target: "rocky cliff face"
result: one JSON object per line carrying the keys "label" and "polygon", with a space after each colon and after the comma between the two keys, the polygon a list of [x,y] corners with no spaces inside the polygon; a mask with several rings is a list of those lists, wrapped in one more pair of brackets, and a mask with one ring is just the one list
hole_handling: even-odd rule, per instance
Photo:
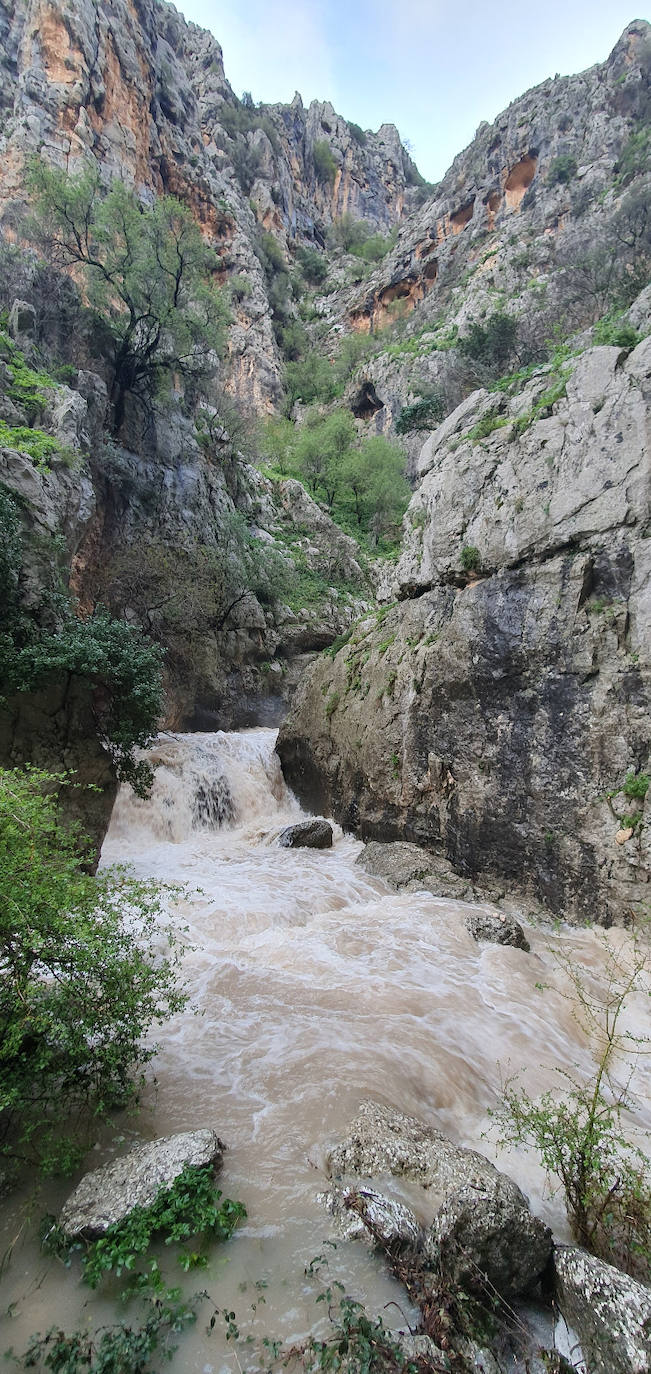
{"label": "rocky cliff face", "polygon": [[[298,96],[291,105],[253,111],[240,105],[226,81],[220,44],[162,0],[29,0],[19,6],[0,0],[0,60],[3,79],[0,97],[0,205],[5,226],[10,227],[23,210],[25,160],[37,152],[74,170],[87,158],[97,159],[107,180],[117,176],[133,184],[142,196],[167,192],[189,203],[206,236],[221,251],[224,280],[245,274],[250,292],[240,300],[229,340],[230,386],[237,398],[260,410],[275,404],[280,396],[281,364],[272,329],[263,271],[255,251],[257,230],[271,230],[284,246],[306,240],[324,241],[326,226],[345,211],[382,229],[390,229],[416,203],[418,174],[392,125],[358,139],[330,105],[314,102],[306,112]],[[314,143],[328,145],[332,175],[318,175],[314,160]]]}
{"label": "rocky cliff face", "polygon": [[[405,517],[405,543],[393,590],[396,601],[358,626],[334,659],[322,658],[307,675],[278,742],[285,773],[299,795],[369,838],[408,838],[445,856],[459,872],[502,892],[515,889],[554,912],[607,923],[629,917],[649,896],[649,832],[644,823],[644,794],[649,771],[650,548],[649,544],[651,337],[629,351],[616,347],[590,347],[566,360],[560,384],[545,370],[512,394],[475,392],[424,443],[419,464],[421,479]],[[648,291],[631,312],[642,333],[651,326]]]}

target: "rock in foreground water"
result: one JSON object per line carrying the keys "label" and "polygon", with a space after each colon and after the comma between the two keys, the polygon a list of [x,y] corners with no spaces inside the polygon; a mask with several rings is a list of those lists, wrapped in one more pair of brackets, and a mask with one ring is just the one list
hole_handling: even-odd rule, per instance
{"label": "rock in foreground water", "polygon": [[325,820],[317,818],[287,827],[280,832],[279,843],[281,847],[289,848],[302,847],[322,849],[331,847],[333,842],[333,832],[331,824]]}
{"label": "rock in foreground water", "polygon": [[624,1273],[579,1248],[562,1247],[555,1249],[554,1262],[558,1303],[565,1319],[577,1334],[589,1369],[595,1374],[647,1374],[651,1366],[651,1290]]}
{"label": "rock in foreground water", "polygon": [[379,1180],[388,1176],[401,1177],[419,1185],[423,1191],[423,1212],[433,1213],[433,1223],[422,1231],[419,1244],[426,1265],[439,1268],[449,1283],[481,1291],[487,1279],[502,1295],[511,1296],[532,1288],[546,1267],[551,1254],[552,1240],[550,1229],[531,1213],[525,1196],[513,1181],[497,1170],[482,1154],[456,1145],[435,1129],[392,1108],[373,1102],[363,1103],[346,1139],[330,1152],[329,1167],[336,1179],[354,1176]]}
{"label": "rock in foreground water", "polygon": [[476,910],[468,914],[465,919],[466,928],[476,942],[488,942],[512,946],[529,952],[530,947],[522,927],[514,917],[506,913],[492,912],[484,910]]}
{"label": "rock in foreground water", "polygon": [[204,1129],[180,1133],[138,1146],[127,1154],[84,1176],[63,1207],[59,1219],[59,1224],[68,1237],[83,1236],[90,1240],[105,1234],[110,1226],[121,1221],[136,1207],[146,1207],[152,1204],[160,1189],[170,1187],[186,1166],[221,1165],[224,1146],[214,1131]]}

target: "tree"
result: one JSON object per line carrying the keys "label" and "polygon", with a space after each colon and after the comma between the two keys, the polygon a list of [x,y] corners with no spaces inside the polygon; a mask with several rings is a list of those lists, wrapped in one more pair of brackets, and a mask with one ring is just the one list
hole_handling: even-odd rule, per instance
{"label": "tree", "polygon": [[298,429],[293,448],[293,462],[297,475],[303,479],[313,495],[321,494],[329,508],[333,509],[341,488],[344,458],[354,444],[356,436],[355,424],[351,412],[339,408],[323,418],[316,410],[308,413],[305,424]]}
{"label": "tree", "polygon": [[31,165],[27,181],[34,200],[32,235],[47,248],[50,261],[67,268],[78,268],[83,273],[88,299],[103,330],[112,369],[111,396],[116,434],[122,428],[127,394],[146,402],[175,376],[198,377],[212,370],[222,344],[227,312],[221,296],[210,280],[219,263],[214,251],[205,244],[189,209],[173,197],[164,196],[147,208],[118,180],[104,194],[97,169],[88,169],[73,177],[36,159]]}
{"label": "tree", "polygon": [[353,496],[355,519],[360,530],[371,535],[373,542],[393,541],[399,532],[401,520],[409,500],[410,492],[404,476],[404,455],[399,447],[379,435],[365,440],[359,449],[350,451],[342,464],[341,478],[344,489],[348,487]]}
{"label": "tree", "polygon": [[326,140],[317,140],[313,147],[313,160],[316,177],[322,184],[333,186],[338,168],[337,163]]}
{"label": "tree", "polygon": [[[0,1152],[10,1159],[37,1158],[46,1172],[75,1166],[84,1150],[84,1136],[89,1122],[136,1097],[144,1067],[155,1054],[155,1046],[142,1044],[143,1035],[181,1008],[186,1000],[175,979],[180,950],[171,927],[161,922],[162,893],[154,884],[135,881],[120,871],[90,875],[85,866],[90,854],[82,831],[65,824],[51,791],[70,784],[67,778],[34,770],[0,772]],[[161,955],[161,935],[167,943],[167,955]]]}
{"label": "tree", "polygon": [[514,354],[518,333],[518,323],[514,318],[502,312],[494,312],[487,320],[484,326],[473,322],[467,336],[459,341],[463,352],[477,361],[497,370],[503,370],[504,366]]}

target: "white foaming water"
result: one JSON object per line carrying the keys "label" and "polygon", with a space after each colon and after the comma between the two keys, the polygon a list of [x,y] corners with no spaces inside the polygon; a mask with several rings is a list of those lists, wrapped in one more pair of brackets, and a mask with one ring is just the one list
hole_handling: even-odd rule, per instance
{"label": "white foaming water", "polygon": [[[221,1188],[246,1203],[250,1219],[216,1256],[205,1283],[216,1303],[247,1313],[243,1287],[267,1278],[266,1305],[254,1318],[254,1330],[291,1337],[310,1328],[314,1312],[304,1292],[303,1268],[329,1237],[328,1219],[317,1201],[328,1144],[342,1134],[362,1099],[370,1096],[421,1117],[460,1142],[482,1150],[513,1175],[561,1237],[567,1237],[561,1204],[545,1194],[543,1174],[530,1154],[497,1155],[490,1141],[490,1114],[504,1076],[519,1070],[532,1094],[558,1085],[557,1067],[590,1074],[596,1050],[576,1023],[566,981],[550,950],[561,946],[584,966],[586,981],[598,980],[605,960],[600,938],[590,931],[530,932],[532,953],[474,942],[463,927],[467,905],[421,893],[397,895],[354,865],[361,845],[335,828],[335,844],[330,851],[285,850],[276,843],[280,828],[301,818],[301,808],[283,783],[271,729],[252,729],[235,734],[163,735],[150,753],[157,768],[152,798],[143,803],[121,788],[101,863],[128,862],[138,875],[187,884],[186,896],[174,905],[193,945],[184,960],[195,1016],[188,1010],[163,1029],[156,1065],[158,1098],[137,1124],[144,1135],[212,1125],[228,1146]],[[55,1319],[74,1326],[87,1293],[75,1293],[72,1279],[40,1261],[41,1285],[25,1299],[25,1275],[37,1262],[28,1245],[14,1260],[12,1286],[19,1303],[11,1339],[14,1346]],[[402,1296],[361,1245],[340,1245],[333,1263],[338,1275],[375,1308]],[[182,1342],[171,1368],[177,1372],[237,1369],[237,1359],[200,1323]],[[630,1002],[627,1017],[638,1030],[648,1028],[648,1010],[641,994]],[[644,1060],[632,1086],[639,1101],[648,1104],[651,1067]],[[107,1318],[106,1305],[94,1298],[83,1319]],[[628,936],[619,931],[612,938],[625,951]]]}

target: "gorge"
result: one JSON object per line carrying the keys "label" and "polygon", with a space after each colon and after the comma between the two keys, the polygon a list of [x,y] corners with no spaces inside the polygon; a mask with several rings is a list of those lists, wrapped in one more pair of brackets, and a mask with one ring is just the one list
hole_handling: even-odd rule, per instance
{"label": "gorge", "polygon": [[[648,1273],[630,1263],[620,1325],[590,1334],[560,1268],[576,1252],[564,1205],[530,1146],[501,1151],[495,1113],[512,1074],[535,1099],[559,1088],[558,1070],[589,1084],[602,1061],[601,1032],[581,1021],[581,1006],[617,998],[612,958],[633,977],[622,1011],[626,1035],[648,1034],[649,794],[651,239],[651,26],[634,19],[602,65],[533,88],[477,134],[436,187],[424,181],[393,125],[364,131],[323,102],[258,105],[230,89],[218,41],[161,0],[0,0],[0,662],[0,762],[4,769],[45,768],[69,820],[80,819],[93,844],[85,870],[128,862],[139,879],[186,884],[166,902],[175,925],[190,927],[182,962],[193,1004],[166,1023],[141,1114],[96,1128],[101,1161],[143,1139],[209,1126],[225,1139],[224,1190],[246,1203],[248,1218],[208,1266],[210,1301],[254,1337],[249,1349],[199,1318],[174,1355],[172,1369],[275,1368],[262,1336],[300,1345],[318,1327],[303,1269],[337,1235],[330,1271],[387,1321],[391,1329],[417,1330],[418,1305],[396,1277],[397,1256],[342,1238],[334,1158],[364,1102],[406,1117],[491,1160],[520,1186],[557,1243],[557,1293],[575,1335],[561,1332],[543,1289],[510,1291],[520,1330],[411,1353],[415,1369],[528,1369],[643,1370],[651,1357]],[[115,1308],[105,1290],[90,1297],[37,1249],[30,1172],[3,1201],[3,1303],[15,1352],[52,1323],[102,1326]],[[412,1214],[420,1258],[442,1220],[407,1168],[343,1170]],[[613,1079],[618,1129],[648,1156],[648,1067],[635,1057],[626,1090],[623,1050]],[[279,831],[313,813],[334,821],[332,850],[282,849]],[[70,1185],[46,1183],[48,1210],[58,1211]],[[334,1187],[330,1218],[316,1194]]]}

